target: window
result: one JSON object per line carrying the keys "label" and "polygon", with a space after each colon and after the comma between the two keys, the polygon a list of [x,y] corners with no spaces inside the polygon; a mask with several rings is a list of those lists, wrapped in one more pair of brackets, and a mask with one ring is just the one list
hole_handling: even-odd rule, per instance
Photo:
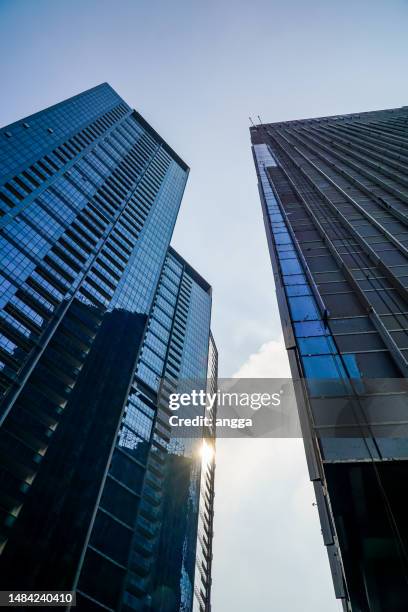
{"label": "window", "polygon": [[330,295],[325,294],[324,301],[330,312],[331,316],[340,317],[350,316],[364,314],[364,310],[357,298],[353,293],[340,293],[342,294]]}
{"label": "window", "polygon": [[351,286],[345,281],[335,281],[337,282],[320,283],[318,286],[319,291],[322,295],[324,294],[333,293],[348,292],[351,290]]}
{"label": "window", "polygon": [[314,277],[317,285],[321,284],[319,283],[338,281],[344,281],[345,279],[343,274],[339,271],[333,271],[329,272],[325,271],[327,272],[316,272]]}
{"label": "window", "polygon": [[389,330],[394,330],[396,331],[402,328],[408,328],[408,316],[400,314],[393,315],[384,315],[380,317],[385,326]]}
{"label": "window", "polygon": [[328,356],[322,356],[304,357],[302,361],[305,369],[306,376],[312,379],[337,379],[346,377],[346,373],[339,357],[339,356]]}
{"label": "window", "polygon": [[401,377],[401,373],[393,362],[391,357],[388,352],[375,352],[373,353],[368,353],[350,354],[344,355],[344,360],[348,373],[351,378],[396,378]]}
{"label": "window", "polygon": [[294,323],[295,334],[297,338],[302,337],[318,336],[328,334],[328,329],[324,326],[323,322],[317,320],[315,321],[309,321]]}
{"label": "window", "polygon": [[320,355],[316,356],[303,356],[302,360],[310,396],[315,397],[322,396],[331,397],[345,395],[349,395],[352,391],[350,384],[347,378],[346,372],[338,355]]}
{"label": "window", "polygon": [[393,339],[399,347],[404,348],[408,348],[408,330],[403,330],[405,331],[399,331],[391,332],[391,335]]}
{"label": "window", "polygon": [[338,335],[336,338],[337,344],[341,352],[367,351],[370,350],[382,350],[386,348],[378,333],[356,333],[354,334]]}
{"label": "window", "polygon": [[311,293],[310,287],[307,285],[302,285],[298,284],[300,285],[295,285],[289,286],[286,288],[286,292],[288,296],[297,296],[310,295]]}
{"label": "window", "polygon": [[337,352],[333,340],[328,336],[314,336],[316,337],[304,338],[299,338],[298,341],[299,348],[302,355],[316,355],[333,354]]}
{"label": "window", "polygon": [[[124,571],[114,564],[89,548],[86,554],[79,584],[79,588],[97,599],[112,608],[116,606],[121,592],[124,575]],[[89,605],[89,600],[86,598],[84,608]]]}
{"label": "window", "polygon": [[384,291],[374,291],[366,292],[365,294],[371,304],[378,313],[379,314],[386,314],[389,312],[396,312],[400,311],[403,312],[407,310],[408,306],[395,290],[386,290]]}
{"label": "window", "polygon": [[346,333],[371,331],[375,329],[373,325],[368,317],[352,317],[354,318],[336,319],[330,319],[330,328],[334,334],[341,334]]}
{"label": "window", "polygon": [[101,506],[109,512],[131,526],[133,526],[136,518],[139,498],[132,494],[112,479],[107,478],[104,488],[101,500]]}
{"label": "window", "polygon": [[304,274],[295,274],[287,276],[283,275],[283,281],[285,285],[286,285],[307,284],[307,280]]}
{"label": "window", "polygon": [[307,257],[307,262],[309,267],[311,271],[315,272],[336,271],[339,269],[333,257],[324,255],[326,256],[312,257]]}
{"label": "window", "polygon": [[[140,492],[143,481],[144,473],[144,468],[125,456],[122,452],[115,450],[112,459],[109,473],[121,482],[136,492]],[[145,445],[147,447],[146,442]]]}
{"label": "window", "polygon": [[319,318],[319,314],[314,299],[310,296],[303,296],[299,297],[289,297],[289,303],[292,315],[294,321],[304,321],[311,320]]}
{"label": "window", "polygon": [[300,264],[297,259],[290,259],[286,260],[280,260],[281,269],[283,274],[301,274],[303,270]]}
{"label": "window", "polygon": [[330,437],[323,437],[319,439],[323,458],[327,460],[350,460],[351,457],[356,460],[367,459],[378,456],[378,454],[372,440],[369,438],[347,437],[342,438]]}
{"label": "window", "polygon": [[[148,440],[143,439],[139,433],[133,430],[133,427],[128,423],[127,414],[123,422],[121,430],[119,434],[119,447],[125,450],[135,458],[143,463],[145,462],[146,454],[146,449],[148,446]],[[150,420],[140,412],[140,416],[145,419]],[[124,424],[128,425],[125,428]],[[145,424],[141,424],[145,427]]]}
{"label": "window", "polygon": [[119,563],[126,564],[128,555],[132,532],[117,522],[100,510],[99,510],[96,516],[90,540],[90,544]]}
{"label": "window", "polygon": [[301,243],[303,243],[307,241],[313,241],[320,240],[320,234],[316,231],[318,230],[304,230],[300,231],[296,231],[296,236],[297,240]]}

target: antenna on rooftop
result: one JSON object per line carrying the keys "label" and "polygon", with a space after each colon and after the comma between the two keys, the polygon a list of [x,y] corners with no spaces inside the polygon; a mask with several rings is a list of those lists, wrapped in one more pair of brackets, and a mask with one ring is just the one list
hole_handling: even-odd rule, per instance
{"label": "antenna on rooftop", "polygon": [[263,123],[261,118],[258,114],[257,118],[258,117],[260,124],[261,125],[263,125]]}
{"label": "antenna on rooftop", "polygon": [[250,122],[253,128],[254,127],[255,128],[256,127],[251,117],[249,117]]}

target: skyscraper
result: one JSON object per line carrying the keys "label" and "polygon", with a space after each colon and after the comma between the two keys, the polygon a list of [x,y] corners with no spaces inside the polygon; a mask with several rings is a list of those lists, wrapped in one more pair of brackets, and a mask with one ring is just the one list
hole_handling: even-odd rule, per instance
{"label": "skyscraper", "polygon": [[408,531],[406,517],[407,504],[400,490],[408,475],[408,449],[406,428],[408,405],[406,393],[408,337],[408,106],[397,109],[260,125],[251,127],[251,139],[283,330],[293,377],[305,381],[298,396],[298,407],[310,475],[314,485],[324,541],[327,547],[337,597],[343,600],[344,610],[402,612],[408,606]]}
{"label": "skyscraper", "polygon": [[[76,590],[79,609],[192,611],[196,563],[202,472],[202,440],[179,440],[173,435],[168,420],[167,396],[186,378],[207,383],[208,359],[214,353],[210,339],[211,286],[169,246],[189,170],[184,162],[138,113],[130,108],[108,84],[103,84],[0,130],[0,229],[1,275],[0,312],[0,374],[2,394],[0,408],[0,582],[4,590]],[[206,537],[211,540],[213,507],[211,498],[206,515]],[[210,584],[211,559],[206,557],[201,568],[204,582]],[[209,599],[203,599],[200,610],[209,611]]]}

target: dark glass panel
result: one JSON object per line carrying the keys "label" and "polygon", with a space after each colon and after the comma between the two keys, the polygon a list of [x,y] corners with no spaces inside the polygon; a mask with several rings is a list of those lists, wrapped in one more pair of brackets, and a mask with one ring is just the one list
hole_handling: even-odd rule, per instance
{"label": "dark glass panel", "polygon": [[126,528],[106,514],[100,510],[96,516],[90,540],[90,545],[95,547],[102,552],[121,564],[126,564],[129,550],[132,531]]}
{"label": "dark glass panel", "polygon": [[396,314],[392,315],[381,315],[381,319],[385,326],[389,330],[398,330],[402,328],[408,329],[408,316],[401,314]]}
{"label": "dark glass panel", "polygon": [[337,335],[336,338],[337,345],[340,351],[351,352],[357,351],[380,350],[385,349],[384,343],[378,333],[360,333],[341,335]]}
{"label": "dark glass panel", "polygon": [[126,457],[123,453],[118,450],[115,450],[112,457],[111,465],[109,470],[110,474],[122,482],[127,486],[136,492],[140,492],[143,481],[145,469],[130,459]]}
{"label": "dark glass panel", "polygon": [[113,563],[103,557],[95,551],[88,549],[86,554],[79,584],[79,589],[111,608],[116,609],[124,577],[124,571]]}
{"label": "dark glass panel", "polygon": [[320,283],[327,282],[340,281],[344,281],[345,279],[344,275],[339,271],[333,271],[329,272],[318,272],[314,274],[315,282],[319,285]]}
{"label": "dark glass panel", "polygon": [[139,498],[132,494],[119,484],[108,477],[106,481],[101,501],[101,506],[115,516],[129,525],[133,525],[136,517]]}
{"label": "dark glass panel", "polygon": [[364,314],[364,310],[357,298],[353,293],[342,293],[344,294],[330,295],[325,295],[324,300],[325,303],[330,312],[330,316],[337,317],[351,316]]}
{"label": "dark glass panel", "polygon": [[343,358],[349,374],[351,378],[387,378],[400,377],[401,373],[392,360],[391,355],[387,352],[374,352],[372,353],[346,354]]}
{"label": "dark glass panel", "polygon": [[337,281],[339,282],[318,283],[318,289],[321,294],[347,292],[351,290],[350,284],[345,281]]}
{"label": "dark glass panel", "polygon": [[408,330],[403,330],[405,331],[391,332],[391,335],[393,339],[397,344],[400,348],[408,348]]}
{"label": "dark glass panel", "polygon": [[386,314],[392,312],[402,312],[407,311],[407,305],[395,290],[387,290],[378,292],[372,291],[364,293],[378,314]]}
{"label": "dark glass panel", "polygon": [[338,270],[338,266],[335,261],[333,257],[326,255],[318,257],[307,257],[307,262],[309,267],[312,272],[319,272],[336,271]]}

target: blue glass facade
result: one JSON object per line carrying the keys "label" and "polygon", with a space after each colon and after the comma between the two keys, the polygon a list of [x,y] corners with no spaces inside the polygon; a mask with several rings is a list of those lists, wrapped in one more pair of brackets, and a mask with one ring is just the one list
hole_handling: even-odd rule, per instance
{"label": "blue glass facade", "polygon": [[404,506],[397,494],[403,475],[407,473],[408,446],[405,426],[408,409],[405,380],[407,376],[408,301],[406,272],[408,235],[406,218],[408,157],[404,153],[404,130],[407,108],[257,126],[251,129],[253,151],[283,330],[293,376],[305,382],[298,397],[299,413],[311,479],[314,483],[324,542],[327,547],[337,597],[341,599],[345,610],[403,610],[408,600],[406,561],[407,532]]}
{"label": "blue glass facade", "polygon": [[[167,539],[161,516],[171,507],[173,491],[164,496],[166,474],[176,479],[180,466],[170,459],[171,433],[159,417],[166,408],[165,384],[172,385],[186,375],[206,378],[211,308],[211,287],[169,245],[189,171],[185,163],[137,112],[131,109],[108,84],[103,84],[0,130],[0,392],[0,570],[2,587],[22,589],[79,589],[79,606],[85,609],[155,609],[156,591],[170,581],[175,595],[172,610],[191,610],[192,598],[186,594],[194,580],[194,567],[182,562],[184,583],[179,581],[180,569],[159,554]],[[190,512],[191,520],[178,535],[190,556],[194,556],[198,515]],[[193,452],[188,448],[176,457],[186,457],[193,483],[199,481],[200,467]],[[180,525],[189,504],[177,508]]]}

